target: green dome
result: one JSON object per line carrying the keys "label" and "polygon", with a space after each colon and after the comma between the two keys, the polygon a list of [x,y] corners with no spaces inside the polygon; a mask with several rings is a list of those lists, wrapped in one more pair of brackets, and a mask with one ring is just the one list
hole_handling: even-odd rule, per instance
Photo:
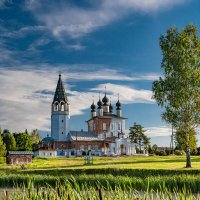
{"label": "green dome", "polygon": [[53,142],[55,140],[51,137],[46,137],[42,139],[42,142]]}

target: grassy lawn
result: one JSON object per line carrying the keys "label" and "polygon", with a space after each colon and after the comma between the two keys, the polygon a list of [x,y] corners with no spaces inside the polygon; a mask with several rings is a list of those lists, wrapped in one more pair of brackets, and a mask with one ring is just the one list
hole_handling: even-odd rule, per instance
{"label": "grassy lawn", "polygon": [[[51,169],[88,169],[95,168],[93,169],[106,168],[129,169],[154,169],[177,170],[189,170],[184,168],[185,166],[185,160],[186,160],[185,156],[159,156],[139,157],[134,156],[130,157],[95,157],[94,160],[94,164],[92,165],[84,165],[84,159],[83,157],[75,158],[53,158],[49,159],[37,158],[33,159],[33,163],[31,165],[27,165],[27,168],[30,170],[42,169],[46,170]],[[200,171],[200,156],[194,156],[191,158],[192,162],[192,169],[188,169],[193,171],[193,169],[197,170],[199,169]],[[6,165],[4,159],[0,158],[0,169],[1,171],[16,168],[18,167],[14,165],[10,166]]]}
{"label": "grassy lawn", "polygon": [[117,183],[121,187],[129,187],[129,185],[134,188],[140,190],[146,189],[147,185],[153,189],[159,189],[164,183],[169,190],[173,190],[175,188],[182,189],[186,185],[194,192],[200,191],[200,156],[192,156],[192,164],[193,168],[189,169],[185,169],[185,156],[164,156],[132,157],[94,157],[94,165],[84,165],[84,158],[57,158],[47,159],[37,158],[33,159],[33,163],[30,165],[26,165],[27,170],[21,170],[20,166],[12,165],[6,165],[4,159],[0,158],[0,187],[13,187],[16,183],[19,184],[23,183],[26,185],[30,180],[34,180],[35,185],[40,186],[47,184],[55,186],[57,181],[63,183],[67,180],[71,180],[73,175],[78,185],[86,184],[94,186],[98,183],[105,186],[107,182],[114,187]]}
{"label": "grassy lawn", "polygon": [[[103,168],[111,168],[124,169],[122,168],[131,169],[168,169],[175,170],[184,169],[185,165],[185,156],[181,157],[174,156],[162,157],[153,156],[149,157],[119,157],[115,158],[109,157],[95,157],[94,160],[94,164],[92,165],[84,165],[84,158],[75,158],[53,159],[35,159],[33,160],[33,164],[28,166],[28,168],[33,169],[47,169],[51,168],[52,169],[56,168],[77,169],[96,168],[94,169]],[[199,156],[197,157],[192,157],[192,164],[193,168],[191,169],[200,169],[200,158]]]}

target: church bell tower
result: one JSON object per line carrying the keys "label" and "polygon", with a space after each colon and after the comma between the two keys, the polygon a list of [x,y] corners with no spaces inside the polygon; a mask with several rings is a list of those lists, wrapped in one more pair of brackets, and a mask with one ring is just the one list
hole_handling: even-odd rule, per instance
{"label": "church bell tower", "polygon": [[68,101],[63,83],[61,78],[61,74],[59,74],[59,77],[55,93],[54,98],[52,103],[51,116],[51,134],[52,138],[56,141],[66,141],[68,133],[69,133],[70,129],[70,105]]}

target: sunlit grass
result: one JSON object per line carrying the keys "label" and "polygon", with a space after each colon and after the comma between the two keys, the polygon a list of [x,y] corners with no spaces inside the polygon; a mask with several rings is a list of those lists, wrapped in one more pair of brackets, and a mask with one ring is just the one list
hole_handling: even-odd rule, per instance
{"label": "sunlit grass", "polygon": [[49,183],[53,188],[58,180],[62,182],[66,179],[70,179],[71,175],[75,177],[77,184],[81,185],[86,184],[91,185],[93,188],[97,182],[104,185],[108,182],[110,185],[114,186],[118,185],[125,190],[130,186],[138,190],[146,190],[149,180],[149,188],[154,189],[162,189],[159,187],[165,183],[168,190],[173,190],[174,187],[182,191],[183,186],[187,185],[189,190],[196,192],[200,191],[200,157],[196,156],[192,156],[192,164],[193,168],[189,169],[185,169],[185,157],[179,156],[171,156],[161,157],[157,156],[141,157],[133,157],[94,157],[94,165],[84,165],[84,157],[74,158],[54,158],[50,159],[38,158],[34,158],[32,164],[26,166],[26,170],[21,170],[20,165],[6,165],[4,160],[1,159],[0,170],[0,187],[13,187],[16,183],[18,184],[22,183],[27,185],[28,182],[33,180],[36,185],[34,186],[43,186]]}
{"label": "sunlit grass", "polygon": [[[185,156],[181,157],[177,156],[157,157],[159,156],[139,157],[134,156],[132,157],[95,157],[94,160],[94,164],[92,165],[84,165],[84,158],[75,158],[43,159],[37,159],[37,158],[33,160],[33,164],[28,167],[31,169],[52,168],[110,168],[108,167],[117,168],[121,168],[142,169],[175,169],[175,170],[179,169],[183,169],[185,166]],[[200,157],[196,156],[195,156],[193,157],[192,158],[192,163],[193,169],[200,169]]]}
{"label": "sunlit grass", "polygon": [[[92,165],[84,165],[84,159],[83,157],[75,158],[51,158],[47,159],[41,158],[34,158],[32,163],[33,164],[25,166],[30,170],[43,169],[45,170],[52,169],[59,169],[57,168],[64,169],[88,169],[95,168],[93,169],[107,168],[130,169],[160,169],[181,170],[185,169],[185,156],[157,156],[141,157],[134,156],[130,157],[94,157],[94,164]],[[6,165],[5,163],[5,159],[0,158],[0,170],[6,170],[20,168],[15,165]],[[192,169],[200,169],[200,157],[198,156],[193,156],[191,160],[192,160]]]}

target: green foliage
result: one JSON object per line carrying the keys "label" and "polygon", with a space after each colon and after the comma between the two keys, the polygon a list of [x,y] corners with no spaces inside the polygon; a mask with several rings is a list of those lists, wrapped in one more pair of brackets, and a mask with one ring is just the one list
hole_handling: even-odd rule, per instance
{"label": "green foliage", "polygon": [[200,53],[199,55],[200,47],[200,40],[195,26],[189,25],[183,30],[180,34],[176,28],[172,28],[168,30],[166,36],[161,35],[160,40],[160,45],[163,55],[161,66],[164,71],[164,77],[160,77],[158,81],[153,81],[153,90],[154,94],[153,98],[157,101],[158,105],[159,105],[165,108],[165,112],[163,113],[163,117],[168,123],[173,124],[174,127],[179,128],[184,127],[187,131],[196,126],[200,125],[200,95],[199,91],[200,85]]}
{"label": "green foliage", "polygon": [[182,131],[183,136],[187,142],[187,161],[186,166],[191,168],[190,156],[190,152],[188,146],[190,142],[188,136],[189,132],[200,124],[200,91],[199,93],[200,85],[200,39],[198,35],[198,32],[196,27],[192,25],[188,25],[184,30],[179,33],[177,28],[170,28],[167,32],[166,36],[161,35],[160,40],[160,46],[162,51],[163,57],[162,61],[161,66],[164,72],[163,77],[160,77],[158,81],[153,81],[153,98],[157,101],[158,105],[164,108],[164,112],[161,117],[167,122],[177,129]]}
{"label": "green foliage", "polygon": [[154,145],[151,146],[150,144],[148,150],[149,154],[155,154],[158,147],[155,143]]}
{"label": "green foliage", "polygon": [[3,144],[3,139],[1,134],[0,137],[0,157],[4,157],[6,154],[6,147],[4,143]]}
{"label": "green foliage", "polygon": [[185,155],[185,151],[183,150],[175,150],[174,154],[180,156]]}
{"label": "green foliage", "polygon": [[25,151],[28,150],[32,150],[32,139],[30,135],[26,132],[24,132],[20,133],[14,134],[15,140],[16,140],[17,150],[21,150]]}
{"label": "green foliage", "polygon": [[16,150],[16,142],[14,137],[13,134],[9,133],[8,134],[7,133],[3,139],[4,142],[6,146],[6,150],[8,151],[12,150]]}
{"label": "green foliage", "polygon": [[[177,130],[175,137],[176,139],[177,145],[177,149],[184,150],[186,149],[187,145],[187,136],[186,138],[184,134],[185,132],[181,130]],[[191,129],[189,132],[189,146],[192,152],[193,151],[197,149],[197,144],[196,133],[194,129]]]}
{"label": "green foliage", "polygon": [[11,132],[7,129],[4,129],[3,131],[3,135],[9,134]]}
{"label": "green foliage", "polygon": [[145,131],[141,125],[134,123],[134,125],[133,126],[129,128],[129,137],[131,141],[131,142],[136,144],[136,149],[138,149],[140,153],[143,145],[144,149],[148,149],[147,148],[150,143],[150,138],[148,138],[145,134],[144,135]]}
{"label": "green foliage", "polygon": [[31,134],[32,141],[32,145],[33,149],[35,149],[41,140],[41,138],[39,134],[37,129],[34,129]]}
{"label": "green foliage", "polygon": [[167,156],[167,154],[165,150],[161,150],[159,153],[160,156]]}

